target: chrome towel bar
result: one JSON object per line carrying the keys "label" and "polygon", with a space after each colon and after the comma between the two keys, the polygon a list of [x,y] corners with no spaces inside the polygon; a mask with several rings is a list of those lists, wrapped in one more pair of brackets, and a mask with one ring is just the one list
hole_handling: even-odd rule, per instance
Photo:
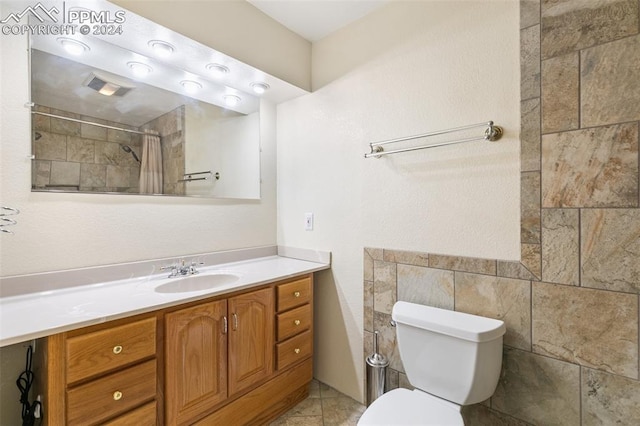
{"label": "chrome towel bar", "polygon": [[[481,140],[496,141],[502,138],[503,130],[500,126],[494,125],[493,121],[482,123],[426,133],[417,135],[370,143],[370,152],[364,154],[365,159],[373,157],[378,158],[382,156],[396,153],[412,151],[442,146]],[[413,147],[402,148],[386,151],[383,146],[400,142],[452,133],[475,128],[484,127],[486,128],[483,136],[470,137],[454,140]]]}

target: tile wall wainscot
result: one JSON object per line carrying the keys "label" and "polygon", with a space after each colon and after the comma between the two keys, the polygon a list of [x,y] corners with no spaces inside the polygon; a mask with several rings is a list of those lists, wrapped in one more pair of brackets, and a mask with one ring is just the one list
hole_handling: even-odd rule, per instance
{"label": "tile wall wainscot", "polygon": [[543,0],[521,2],[521,262],[456,257],[378,248],[364,248],[364,354],[372,353],[373,330],[380,331],[380,350],[391,359],[387,378],[388,388],[410,387],[396,348],[395,330],[389,325],[391,309],[397,299],[501,319],[506,322],[502,375],[492,399],[463,410],[467,425],[581,425],[640,424],[639,319],[640,269],[640,198],[638,162],[640,114],[640,0],[562,2]]}

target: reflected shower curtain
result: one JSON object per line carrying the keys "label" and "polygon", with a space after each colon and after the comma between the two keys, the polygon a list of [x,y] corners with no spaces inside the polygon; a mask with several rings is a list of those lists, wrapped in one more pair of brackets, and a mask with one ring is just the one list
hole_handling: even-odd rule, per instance
{"label": "reflected shower curtain", "polygon": [[163,191],[163,182],[162,151],[160,137],[155,134],[147,133],[143,135],[142,148],[142,155],[139,184],[139,190],[141,194],[161,194]]}

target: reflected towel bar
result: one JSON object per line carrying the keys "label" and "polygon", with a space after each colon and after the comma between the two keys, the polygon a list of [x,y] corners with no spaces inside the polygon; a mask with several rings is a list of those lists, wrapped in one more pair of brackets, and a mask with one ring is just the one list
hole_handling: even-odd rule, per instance
{"label": "reflected towel bar", "polygon": [[[499,126],[494,125],[493,121],[433,132],[417,135],[370,143],[370,153],[365,153],[363,157],[368,158],[374,157],[378,158],[382,156],[391,154],[418,150],[467,142],[484,140],[491,141],[497,141],[502,137],[503,129]],[[486,126],[486,128],[483,136],[472,137],[437,143],[406,148],[402,148],[388,151],[384,150],[383,145],[391,144],[416,139],[440,135]]]}
{"label": "reflected towel bar", "polygon": [[[218,172],[214,173],[211,171],[203,171],[205,172],[186,173],[183,175],[184,179],[179,179],[178,182],[187,182],[207,180],[211,179],[212,175],[217,180],[221,179],[220,178],[220,173]],[[207,176],[194,178],[193,175],[209,175]]]}

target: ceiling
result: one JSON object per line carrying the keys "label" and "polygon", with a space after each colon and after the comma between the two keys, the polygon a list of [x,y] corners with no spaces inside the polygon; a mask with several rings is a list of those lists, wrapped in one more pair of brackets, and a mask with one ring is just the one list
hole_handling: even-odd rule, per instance
{"label": "ceiling", "polygon": [[246,0],[272,18],[299,35],[312,42],[318,41],[333,32],[366,15],[390,0],[255,0]]}

